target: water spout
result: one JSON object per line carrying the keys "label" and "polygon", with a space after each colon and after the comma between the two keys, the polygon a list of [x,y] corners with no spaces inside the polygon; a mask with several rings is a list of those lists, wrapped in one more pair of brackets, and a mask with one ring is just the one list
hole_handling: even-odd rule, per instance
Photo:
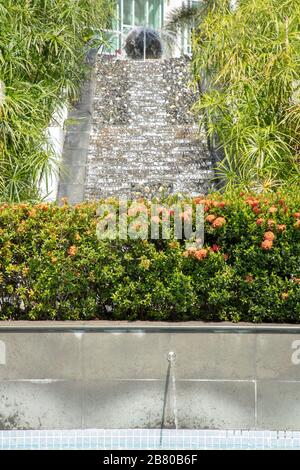
{"label": "water spout", "polygon": [[176,353],[172,351],[170,352],[169,352],[167,356],[167,360],[170,362],[171,366],[175,365],[176,361]]}

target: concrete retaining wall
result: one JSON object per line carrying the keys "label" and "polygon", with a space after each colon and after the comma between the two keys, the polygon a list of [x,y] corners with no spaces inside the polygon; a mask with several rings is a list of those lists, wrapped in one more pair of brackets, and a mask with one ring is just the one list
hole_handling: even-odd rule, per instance
{"label": "concrete retaining wall", "polygon": [[136,324],[78,323],[1,323],[0,330],[0,429],[134,428],[147,428],[174,427],[174,398],[167,355],[169,351],[176,351],[176,394],[179,428],[300,430],[300,327],[244,326],[184,324],[174,325],[140,323]]}

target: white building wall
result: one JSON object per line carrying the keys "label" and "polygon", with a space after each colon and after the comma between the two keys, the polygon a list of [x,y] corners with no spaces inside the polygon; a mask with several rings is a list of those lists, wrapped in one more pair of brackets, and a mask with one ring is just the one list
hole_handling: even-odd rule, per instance
{"label": "white building wall", "polygon": [[47,181],[43,177],[40,187],[40,194],[43,199],[48,202],[55,202],[57,198],[59,179],[59,168],[62,158],[65,136],[64,123],[68,115],[68,110],[66,104],[54,113],[51,124],[46,130],[46,134],[49,147],[54,152],[54,162],[52,166],[52,170]]}
{"label": "white building wall", "polygon": [[[188,52],[190,40],[190,31],[186,27],[185,31],[179,32],[174,40],[175,44],[172,50],[172,56],[178,57]],[[170,17],[171,13],[174,9],[179,8],[184,5],[188,6],[192,4],[192,0],[165,0],[164,7],[164,22],[166,23]],[[193,3],[196,2],[200,3],[202,0],[193,0]]]}
{"label": "white building wall", "polygon": [[165,5],[164,9],[165,15],[165,19],[167,19],[171,11],[175,8],[177,8],[183,5],[188,3],[188,0],[165,0]]}

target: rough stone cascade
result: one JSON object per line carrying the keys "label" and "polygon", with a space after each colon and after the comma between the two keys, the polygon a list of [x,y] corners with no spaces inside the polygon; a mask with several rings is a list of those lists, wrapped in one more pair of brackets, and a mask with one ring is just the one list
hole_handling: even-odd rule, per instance
{"label": "rough stone cascade", "polygon": [[190,110],[195,98],[194,92],[190,86],[189,60],[185,58],[141,61],[121,60],[109,57],[99,57],[96,66],[96,83],[90,140],[86,168],[86,177],[84,198],[88,200],[110,196],[119,196],[136,197],[142,195],[150,197],[160,192],[173,193],[187,193],[193,195],[206,192],[212,174],[210,157],[208,152],[205,133],[200,131]]}

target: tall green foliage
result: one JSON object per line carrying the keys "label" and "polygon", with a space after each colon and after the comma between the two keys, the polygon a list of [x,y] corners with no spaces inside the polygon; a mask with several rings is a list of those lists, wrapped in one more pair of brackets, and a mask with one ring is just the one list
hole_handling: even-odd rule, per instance
{"label": "tall green foliage", "polygon": [[84,76],[85,70],[84,60],[90,40],[97,34],[101,43],[101,29],[105,27],[112,13],[114,0],[0,0],[0,174],[0,200],[15,201],[38,198],[37,187],[41,178],[47,176],[53,157],[45,145],[45,130],[55,109],[66,100],[73,99],[77,96],[80,83]]}
{"label": "tall green foliage", "polygon": [[217,166],[217,176],[224,182],[226,189],[230,190],[237,186],[259,190],[300,184],[300,4],[300,0],[239,0],[237,9],[231,11],[228,0],[216,0],[199,24],[199,28],[193,34],[195,80],[207,82],[196,108],[200,115],[205,116],[209,135],[217,135],[225,157]]}

